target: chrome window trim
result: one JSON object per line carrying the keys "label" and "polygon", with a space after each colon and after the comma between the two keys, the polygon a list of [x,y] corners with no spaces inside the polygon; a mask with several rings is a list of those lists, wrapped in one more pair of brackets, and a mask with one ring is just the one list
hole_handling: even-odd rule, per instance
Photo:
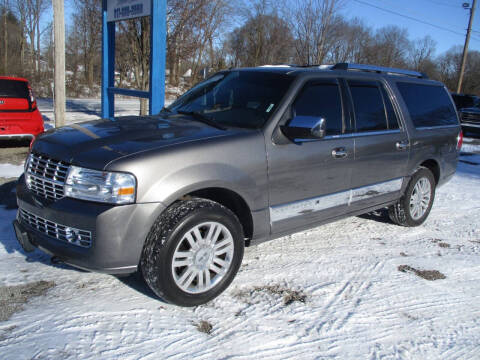
{"label": "chrome window trim", "polygon": [[284,220],[306,214],[316,212],[343,205],[349,206],[355,202],[371,198],[377,196],[396,192],[401,190],[404,178],[402,177],[386,181],[343,191],[325,195],[273,206],[269,206],[270,220],[271,224]]}
{"label": "chrome window trim", "polygon": [[437,129],[452,128],[456,128],[460,126],[460,124],[454,124],[450,125],[444,125],[436,126],[420,127],[416,127],[417,130],[432,130]]}
{"label": "chrome window trim", "polygon": [[400,133],[404,132],[403,129],[395,129],[391,130],[384,130],[376,131],[360,132],[350,133],[338,135],[329,135],[319,139],[296,139],[293,141],[298,142],[312,142],[324,140],[340,139],[344,138],[361,137],[365,136],[384,135],[391,134]]}

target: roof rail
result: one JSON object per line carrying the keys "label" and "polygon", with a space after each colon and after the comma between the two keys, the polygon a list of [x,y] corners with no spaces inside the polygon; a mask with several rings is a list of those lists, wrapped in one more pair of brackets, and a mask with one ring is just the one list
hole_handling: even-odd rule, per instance
{"label": "roof rail", "polygon": [[383,73],[385,74],[400,75],[428,79],[427,75],[423,73],[415,71],[402,69],[385,67],[370,65],[361,64],[345,63],[338,63],[331,68],[333,70],[349,70],[370,72]]}

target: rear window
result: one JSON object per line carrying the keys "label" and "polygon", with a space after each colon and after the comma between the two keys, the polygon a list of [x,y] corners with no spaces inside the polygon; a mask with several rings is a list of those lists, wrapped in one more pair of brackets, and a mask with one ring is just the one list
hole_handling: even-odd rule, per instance
{"label": "rear window", "polygon": [[457,112],[444,87],[440,86],[411,83],[399,82],[397,86],[405,102],[413,122],[416,128],[454,125],[458,125]]}
{"label": "rear window", "polygon": [[28,90],[27,83],[23,81],[19,81],[11,80],[0,79],[0,97],[15,98],[28,98]]}
{"label": "rear window", "polygon": [[352,97],[354,107],[357,132],[370,131],[376,131],[388,129],[387,121],[383,99],[379,88],[377,82],[371,81],[359,81],[349,80],[348,83]]}

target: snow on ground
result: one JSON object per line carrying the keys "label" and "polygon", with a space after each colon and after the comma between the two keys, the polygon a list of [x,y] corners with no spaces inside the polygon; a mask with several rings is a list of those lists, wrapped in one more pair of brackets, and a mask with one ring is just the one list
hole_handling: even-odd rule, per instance
{"label": "snow on ground", "polygon": [[23,165],[17,165],[6,163],[0,163],[0,176],[5,178],[9,178],[18,177],[23,173],[24,167]]}
{"label": "snow on ground", "polygon": [[[350,218],[247,249],[241,269],[231,286],[219,297],[208,304],[192,308],[182,308],[159,302],[137,277],[119,278],[107,275],[83,272],[64,265],[51,265],[49,256],[37,250],[29,254],[23,252],[16,241],[11,224],[16,212],[0,205],[0,287],[54,280],[56,285],[43,296],[34,297],[8,320],[0,323],[0,359],[185,359],[316,359],[323,358],[358,359],[480,359],[480,343],[480,146],[474,139],[466,138],[457,173],[451,181],[437,191],[435,203],[429,218],[421,227],[403,228],[389,223],[381,213]],[[429,281],[410,272],[398,271],[401,264],[420,270],[438,270],[446,279]],[[210,334],[207,326],[198,326],[203,320],[212,326]],[[293,296],[290,304],[284,297],[289,294]]]}

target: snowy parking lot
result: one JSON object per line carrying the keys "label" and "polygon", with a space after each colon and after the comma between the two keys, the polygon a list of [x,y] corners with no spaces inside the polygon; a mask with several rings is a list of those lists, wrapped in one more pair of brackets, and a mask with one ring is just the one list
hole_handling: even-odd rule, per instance
{"label": "snowy parking lot", "polygon": [[[421,227],[405,228],[391,224],[383,211],[347,219],[246,249],[240,272],[227,290],[210,303],[192,308],[181,308],[160,302],[136,275],[124,278],[80,271],[62,264],[52,264],[49,256],[39,251],[25,253],[17,243],[11,224],[16,214],[12,179],[21,174],[24,147],[14,151],[0,147],[0,198],[0,359],[187,359],[327,359],[480,359],[480,139],[466,137],[456,175],[450,182],[437,190],[435,202],[429,218]],[[70,100],[67,113],[68,123],[99,118],[99,100]],[[137,100],[119,100],[117,106],[118,114],[137,114]],[[47,125],[52,123],[53,113],[51,101],[39,100],[39,106]]]}

